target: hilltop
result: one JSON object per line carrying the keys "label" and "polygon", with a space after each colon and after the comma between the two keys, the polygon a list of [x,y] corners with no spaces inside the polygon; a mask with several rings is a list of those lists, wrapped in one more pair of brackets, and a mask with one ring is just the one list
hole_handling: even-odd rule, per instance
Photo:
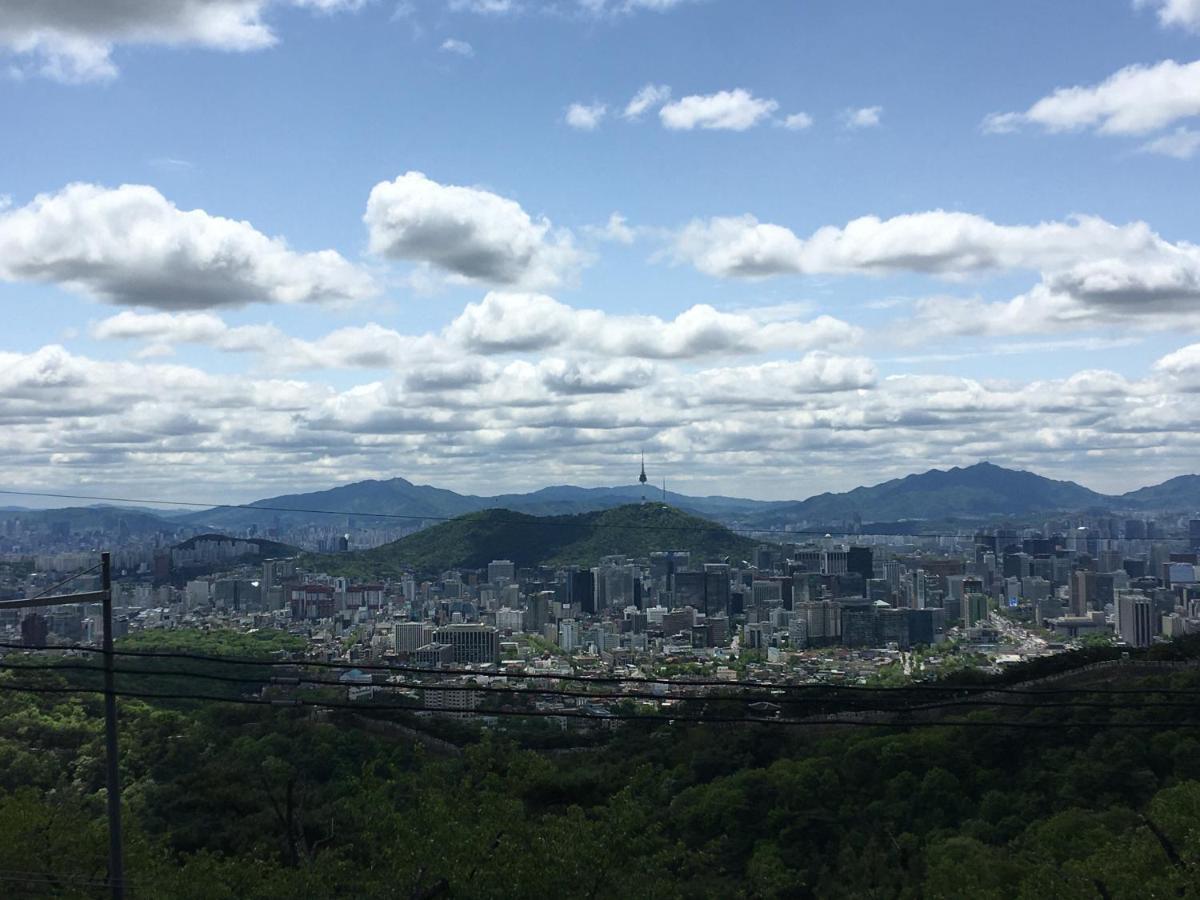
{"label": "hilltop", "polygon": [[982,462],[965,468],[935,469],[843,493],[824,493],[799,502],[781,504],[746,521],[761,526],[796,521],[827,522],[849,521],[858,515],[866,522],[909,519],[980,518],[1113,506],[1115,499],[1068,481],[1053,480],[1030,472],[1007,469],[987,462]]}
{"label": "hilltop", "polygon": [[662,504],[630,504],[607,510],[564,516],[534,516],[500,508],[471,513],[373,549],[347,555],[322,557],[320,561],[331,573],[378,574],[408,570],[432,574],[454,568],[481,569],[494,559],[509,559],[521,567],[548,565],[594,565],[603,555],[647,556],[653,551],[672,549],[691,551],[697,559],[715,561],[728,557],[737,562],[747,559],[760,542],[742,537],[722,526]]}

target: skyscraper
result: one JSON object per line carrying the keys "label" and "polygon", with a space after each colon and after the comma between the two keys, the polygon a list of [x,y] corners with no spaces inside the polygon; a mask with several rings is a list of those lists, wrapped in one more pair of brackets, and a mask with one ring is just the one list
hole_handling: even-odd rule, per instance
{"label": "skyscraper", "polygon": [[1122,592],[1118,602],[1118,628],[1121,639],[1132,647],[1149,647],[1153,634],[1153,606],[1149,597],[1130,591]]}

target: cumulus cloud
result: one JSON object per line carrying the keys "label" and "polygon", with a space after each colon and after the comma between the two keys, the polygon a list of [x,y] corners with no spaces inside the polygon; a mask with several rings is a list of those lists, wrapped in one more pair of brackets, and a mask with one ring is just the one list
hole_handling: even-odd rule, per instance
{"label": "cumulus cloud", "polygon": [[573,103],[566,109],[565,120],[569,126],[578,130],[593,131],[597,128],[607,113],[607,108],[605,104],[597,103],[589,105],[578,103]]}
{"label": "cumulus cloud", "polygon": [[407,335],[374,323],[340,328],[312,341],[289,336],[272,324],[230,326],[219,317],[210,313],[161,313],[147,314],[126,311],[92,324],[89,334],[98,340],[136,340],[145,342],[152,355],[170,353],[178,344],[201,344],[224,352],[260,354],[269,370],[295,370],[350,368],[401,368],[419,358],[423,366],[431,366],[453,355],[452,348],[434,335]]}
{"label": "cumulus cloud", "polygon": [[909,272],[953,276],[991,270],[1064,268],[1084,259],[1156,254],[1171,248],[1144,223],[1117,226],[1095,217],[1079,217],[1063,222],[1045,222],[1034,225],[1003,225],[974,214],[937,210],[880,219],[871,215],[853,220],[842,227],[826,226],[803,239],[785,226],[760,222],[752,215],[695,220],[678,233],[672,250],[675,260],[691,263],[704,273],[720,277],[759,277],[788,273],[876,273]]}
{"label": "cumulus cloud", "polygon": [[917,328],[924,337],[933,334],[1005,335],[1034,334],[1120,325],[1141,330],[1194,329],[1200,327],[1200,258],[1194,258],[1190,265],[1178,259],[1175,264],[1152,264],[1139,268],[1118,260],[1099,261],[1046,277],[1027,292],[1009,300],[989,302],[976,298],[935,297],[916,301],[917,322],[908,328]]}
{"label": "cumulus cloud", "polygon": [[881,118],[883,109],[880,105],[860,108],[852,108],[844,110],[842,116],[843,123],[846,128],[854,130],[877,127],[881,125]]}
{"label": "cumulus cloud", "polygon": [[1200,115],[1200,61],[1184,64],[1168,60],[1152,65],[1130,65],[1096,85],[1061,88],[1039,100],[1023,112],[996,113],[988,116],[983,123],[984,132],[999,133],[1014,131],[1025,125],[1039,126],[1052,132],[1092,129],[1101,134],[1114,135],[1141,135],[1156,131],[1180,120]]}
{"label": "cumulus cloud", "polygon": [[693,359],[719,353],[751,354],[852,344],[862,336],[858,328],[824,315],[810,321],[790,320],[763,322],[746,313],[725,313],[703,304],[691,307],[671,321],[654,316],[619,316],[596,310],[577,310],[544,295],[492,293],[477,304],[470,304],[446,329],[447,338],[477,353],[523,352],[561,347],[611,356],[653,359]]}
{"label": "cumulus cloud", "polygon": [[779,124],[788,130],[796,131],[805,130],[811,127],[813,123],[813,118],[806,113],[801,112],[787,115]]}
{"label": "cumulus cloud", "polygon": [[609,361],[650,360],[700,360],[717,354],[750,356],[850,346],[862,338],[861,330],[833,317],[801,318],[809,310],[802,304],[725,313],[706,305],[693,306],[669,321],[655,316],[614,315],[595,309],[574,309],[547,295],[491,292],[477,303],[471,303],[440,332],[410,335],[374,323],[338,329],[320,338],[308,340],[290,337],[271,324],[231,326],[213,313],[139,313],[129,310],[92,324],[89,332],[94,339],[141,341],[155,354],[169,353],[178,344],[199,344],[227,352],[260,354],[267,368],[281,370],[341,368],[425,368],[497,355],[569,351],[572,361],[607,366]]}
{"label": "cumulus cloud", "polygon": [[780,106],[775,100],[758,98],[741,87],[730,91],[721,91],[708,95],[690,95],[662,106],[659,111],[660,118],[664,127],[673,130],[691,130],[696,129],[744,131],[768,119]]}
{"label": "cumulus cloud", "polygon": [[1200,0],[1134,0],[1135,7],[1142,8],[1150,8],[1156,11],[1160,22],[1165,26],[1174,26],[1193,31],[1200,31]]}
{"label": "cumulus cloud", "polygon": [[[948,375],[880,375],[870,360],[815,351],[753,365],[695,365],[695,361],[582,358],[573,350],[534,360],[463,356],[408,365],[384,378],[337,388],[317,382],[208,372],[188,366],[94,360],[55,346],[0,355],[0,479],[22,485],[128,485],[148,497],[187,480],[192,496],[247,500],[301,487],[314,489],[389,472],[480,493],[557,482],[620,483],[637,448],[645,444],[656,470],[683,473],[716,491],[794,497],[982,458],[1065,477],[1106,476],[1126,489],[1192,468],[1200,445],[1200,352],[1195,344],[1165,355],[1141,378],[1090,368],[1061,379],[988,381]],[[122,329],[146,330],[154,323],[126,319]],[[212,329],[195,313],[188,328]]]}
{"label": "cumulus cloud", "polygon": [[409,172],[393,181],[378,183],[370,193],[364,218],[368,228],[370,251],[388,259],[426,262],[461,278],[498,285],[546,288],[568,282],[586,261],[586,256],[575,247],[570,232],[553,230],[550,220],[532,218],[518,203],[480,188],[440,184],[417,172]]}
{"label": "cumulus cloud", "polygon": [[671,98],[671,88],[666,85],[656,85],[651,83],[644,86],[630,100],[621,115],[628,120],[636,120],[649,110],[659,107]]}
{"label": "cumulus cloud", "polygon": [[28,204],[0,212],[0,280],[55,283],[110,303],[180,310],[263,303],[295,303],[357,300],[376,293],[372,279],[333,250],[305,253],[292,251],[282,239],[265,236],[246,222],[214,216],[202,210],[181,211],[149,185],[126,185],[113,189],[87,184],[71,184],[54,194],[41,194]]}
{"label": "cumulus cloud", "polygon": [[1192,344],[1164,356],[1155,362],[1155,370],[1173,375],[1200,374],[1200,344]]}
{"label": "cumulus cloud", "polygon": [[279,40],[263,17],[271,3],[303,7],[326,13],[361,8],[366,0],[85,0],[0,0],[0,45],[18,58],[22,72],[31,72],[66,82],[82,82],[112,79],[119,72],[111,54],[117,45],[196,46],[217,50],[245,52],[272,46]]}

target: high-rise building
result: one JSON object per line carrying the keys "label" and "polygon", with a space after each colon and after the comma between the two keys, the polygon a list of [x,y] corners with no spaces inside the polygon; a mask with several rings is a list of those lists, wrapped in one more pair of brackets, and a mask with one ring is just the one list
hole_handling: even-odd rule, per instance
{"label": "high-rise building", "polygon": [[565,619],[558,623],[558,646],[564,651],[569,653],[574,651],[578,644],[578,631],[576,622],[572,619]]}
{"label": "high-rise building", "polygon": [[1153,605],[1150,599],[1141,594],[1125,590],[1118,599],[1117,608],[1118,629],[1121,639],[1132,647],[1149,647],[1153,634]]}
{"label": "high-rise building", "polygon": [[417,622],[400,622],[395,625],[394,630],[396,653],[401,654],[412,654],[420,648],[431,642],[433,637],[433,627],[427,623]]}
{"label": "high-rise building", "polygon": [[49,633],[49,624],[46,617],[36,612],[32,612],[25,615],[21,621],[21,627],[22,643],[27,647],[41,647],[46,645]]}
{"label": "high-rise building", "polygon": [[1200,519],[1193,519],[1189,521],[1189,545],[1194,550],[1200,551]]}
{"label": "high-rise building", "polygon": [[514,581],[516,577],[516,573],[515,564],[509,560],[494,560],[488,564],[487,571],[488,583],[495,584]]}
{"label": "high-rise building", "polygon": [[597,612],[595,582],[595,574],[589,570],[571,572],[569,583],[569,599],[573,606],[578,606],[582,613],[586,615],[593,615]]}
{"label": "high-rise building", "polygon": [[1078,569],[1072,573],[1070,584],[1071,588],[1070,595],[1071,604],[1070,608],[1072,616],[1085,616],[1090,610],[1095,608],[1097,597],[1096,572],[1083,569]]}
{"label": "high-rise building", "polygon": [[847,552],[847,572],[860,574],[865,584],[874,577],[873,552],[870,547],[852,546]]}
{"label": "high-rise building", "polygon": [[719,563],[705,565],[704,569],[705,577],[705,604],[703,611],[709,616],[728,614],[730,602],[730,569],[728,565]]}
{"label": "high-rise building", "polygon": [[498,632],[495,628],[479,624],[452,624],[436,629],[434,636],[436,642],[448,644],[454,649],[454,662],[459,663],[494,663],[500,660]]}
{"label": "high-rise building", "polygon": [[989,613],[988,597],[984,594],[978,593],[974,593],[966,595],[964,606],[966,625],[971,627],[982,621],[986,621]]}

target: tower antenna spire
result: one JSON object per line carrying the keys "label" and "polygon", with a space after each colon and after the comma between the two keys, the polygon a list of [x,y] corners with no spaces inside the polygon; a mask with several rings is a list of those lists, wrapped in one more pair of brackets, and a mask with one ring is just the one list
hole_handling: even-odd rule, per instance
{"label": "tower antenna spire", "polygon": [[642,502],[645,503],[645,486],[648,480],[645,469],[644,458],[644,449],[641,453],[641,471],[638,479],[643,488],[642,498]]}

